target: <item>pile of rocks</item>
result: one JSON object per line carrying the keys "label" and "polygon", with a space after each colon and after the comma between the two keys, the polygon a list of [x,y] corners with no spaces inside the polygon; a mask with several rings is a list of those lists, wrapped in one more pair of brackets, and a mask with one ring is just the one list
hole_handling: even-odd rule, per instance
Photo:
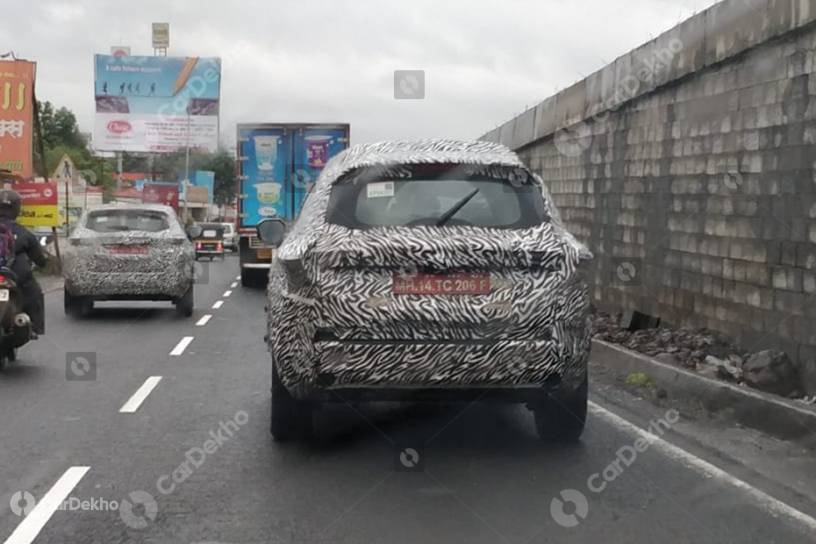
{"label": "pile of rocks", "polygon": [[727,341],[722,335],[709,329],[669,328],[663,327],[638,330],[630,330],[620,326],[620,316],[601,313],[597,313],[593,319],[595,337],[653,357],[661,362],[689,369],[708,377],[745,385],[764,391],[791,398],[804,397],[798,368],[784,352],[768,350],[753,353],[745,351]]}

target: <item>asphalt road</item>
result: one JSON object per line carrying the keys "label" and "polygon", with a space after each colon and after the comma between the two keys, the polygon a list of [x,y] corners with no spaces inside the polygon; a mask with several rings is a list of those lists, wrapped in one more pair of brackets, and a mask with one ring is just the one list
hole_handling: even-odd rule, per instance
{"label": "asphalt road", "polygon": [[[661,413],[593,386],[590,421],[581,445],[564,447],[538,441],[530,414],[522,408],[493,408],[481,405],[430,407],[413,406],[335,407],[321,414],[315,441],[277,445],[268,434],[270,365],[264,344],[264,291],[243,289],[237,282],[237,258],[210,265],[207,283],[197,286],[195,315],[192,319],[177,318],[170,305],[107,303],[83,321],[63,316],[61,291],[47,294],[47,336],[21,350],[19,362],[0,376],[0,540],[8,542],[81,543],[426,543],[663,542],[812,542],[816,540],[816,504],[809,493],[816,477],[806,453],[786,467],[792,448],[730,428],[718,430],[677,411]],[[642,429],[661,417],[666,425],[665,435],[647,442]],[[700,445],[729,433],[740,452]],[[747,462],[745,449],[760,444]],[[685,437],[702,436],[700,444]],[[67,497],[66,508],[56,508]]]}

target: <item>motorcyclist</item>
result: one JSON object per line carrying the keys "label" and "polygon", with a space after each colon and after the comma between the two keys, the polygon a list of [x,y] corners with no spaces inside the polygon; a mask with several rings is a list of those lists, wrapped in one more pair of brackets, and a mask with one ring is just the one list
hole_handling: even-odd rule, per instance
{"label": "motorcyclist", "polygon": [[48,264],[48,256],[42,249],[36,236],[16,221],[20,213],[22,201],[18,193],[10,189],[0,189],[0,220],[9,222],[14,238],[14,258],[10,268],[16,276],[17,282],[23,296],[24,305],[23,310],[31,318],[32,328],[36,335],[44,334],[45,330],[44,301],[42,290],[35,278],[32,271],[32,262],[42,269]]}

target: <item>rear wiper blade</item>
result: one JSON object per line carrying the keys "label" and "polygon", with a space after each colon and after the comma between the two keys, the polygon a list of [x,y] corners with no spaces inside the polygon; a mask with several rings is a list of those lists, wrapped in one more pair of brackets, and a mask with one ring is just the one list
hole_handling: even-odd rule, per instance
{"label": "rear wiper blade", "polygon": [[458,202],[451,208],[440,217],[436,224],[437,227],[443,226],[454,216],[474,197],[479,193],[479,189],[476,189],[470,193],[463,198]]}

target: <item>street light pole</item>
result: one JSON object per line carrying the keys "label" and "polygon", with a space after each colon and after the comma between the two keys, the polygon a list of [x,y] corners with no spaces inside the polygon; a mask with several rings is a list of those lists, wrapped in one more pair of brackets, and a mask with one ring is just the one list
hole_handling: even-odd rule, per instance
{"label": "street light pole", "polygon": [[189,109],[187,115],[187,130],[186,139],[185,162],[185,178],[183,181],[184,196],[183,209],[183,221],[186,225],[188,209],[187,202],[189,196],[188,191],[190,167],[190,125],[191,119]]}

